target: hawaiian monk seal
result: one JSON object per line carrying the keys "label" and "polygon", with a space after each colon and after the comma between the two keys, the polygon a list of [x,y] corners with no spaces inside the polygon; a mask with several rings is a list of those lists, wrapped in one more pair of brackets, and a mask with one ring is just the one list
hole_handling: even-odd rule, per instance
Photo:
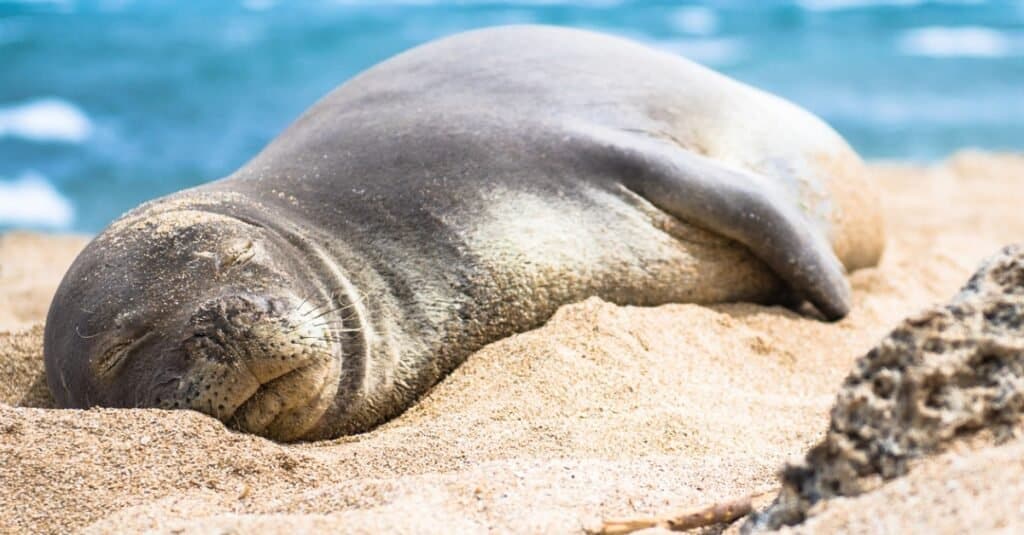
{"label": "hawaiian monk seal", "polygon": [[857,156],[837,134],[811,113],[677,57],[613,37],[575,30],[527,26],[480,30],[446,38],[406,52],[357,76],[318,102],[250,162],[224,179],[146,203],[121,217],[88,245],[68,271],[51,305],[44,338],[47,380],[58,403],[66,408],[91,406],[189,408],[206,412],[239,429],[281,440],[315,439],[366,430],[399,413],[479,347],[540,325],[561,305],[595,295],[620,304],[653,305],[670,302],[772,301],[795,291],[831,320],[846,314],[851,302],[843,271],[875,264],[884,242],[877,199]]}

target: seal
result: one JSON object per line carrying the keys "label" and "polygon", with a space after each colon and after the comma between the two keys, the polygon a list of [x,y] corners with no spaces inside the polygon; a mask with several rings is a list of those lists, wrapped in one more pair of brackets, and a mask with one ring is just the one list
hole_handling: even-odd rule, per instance
{"label": "seal", "polygon": [[708,303],[746,300],[773,304],[795,295],[811,303],[824,319],[841,318],[851,306],[845,271],[877,263],[884,242],[877,198],[859,159],[837,133],[807,111],[686,60],[627,41],[586,31],[515,25],[463,33],[415,48],[363,72],[319,101],[248,163],[226,178],[143,204],[114,222],[87,246],[65,275],[51,306],[44,335],[48,385],[60,407],[182,407],[208,413],[234,428],[283,441],[318,439],[365,431],[403,411],[474,351],[492,341],[542,325],[561,305],[596,296],[619,304]]}

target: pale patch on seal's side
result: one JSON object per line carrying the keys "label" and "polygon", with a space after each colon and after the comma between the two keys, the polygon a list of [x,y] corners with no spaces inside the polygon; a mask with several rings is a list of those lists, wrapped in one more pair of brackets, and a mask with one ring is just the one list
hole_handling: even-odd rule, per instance
{"label": "pale patch on seal's side", "polygon": [[596,188],[581,192],[582,198],[565,198],[556,204],[542,196],[516,190],[497,188],[491,193],[496,199],[486,205],[485,212],[474,217],[472,223],[462,225],[464,238],[471,249],[484,252],[481,256],[503,286],[522,287],[523,294],[531,296],[530,306],[541,306],[540,300],[560,305],[570,295],[596,295],[611,301],[654,304],[676,301],[711,302],[750,299],[766,300],[781,291],[779,280],[743,246],[733,241],[673,217],[624,187],[611,191]]}

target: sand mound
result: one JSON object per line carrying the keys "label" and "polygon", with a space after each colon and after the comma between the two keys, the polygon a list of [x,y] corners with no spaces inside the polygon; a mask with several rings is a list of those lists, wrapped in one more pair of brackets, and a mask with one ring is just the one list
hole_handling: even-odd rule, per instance
{"label": "sand mound", "polygon": [[[778,308],[740,304],[711,307],[672,305],[649,309],[613,306],[595,299],[564,308],[543,328],[498,342],[481,350],[406,414],[373,432],[334,441],[286,446],[226,430],[219,422],[196,413],[147,410],[66,411],[18,406],[40,404],[40,329],[22,329],[24,321],[41,321],[45,305],[1,324],[19,330],[0,335],[0,369],[11,380],[0,389],[0,520],[0,531],[62,531],[85,528],[98,532],[151,529],[181,532],[222,530],[375,532],[385,528],[406,532],[501,531],[578,531],[606,517],[665,512],[777,487],[776,471],[822,438],[835,394],[854,363],[902,318],[953,295],[982,258],[1023,235],[1024,158],[965,153],[934,169],[879,164],[874,168],[885,191],[891,241],[881,267],[854,273],[855,311],[844,321],[827,325]],[[21,235],[17,247],[0,246],[0,267],[28,258],[70,258],[82,241]],[[60,269],[32,271],[0,288],[0,299],[29,295],[36,302],[53,292]],[[943,456],[933,472],[920,471],[886,485],[919,485],[918,497],[940,492],[938,471],[963,467]],[[829,505],[830,509],[874,498],[875,493]],[[888,500],[909,502],[911,495],[894,491]],[[1012,457],[1001,449],[983,451],[995,459]]]}

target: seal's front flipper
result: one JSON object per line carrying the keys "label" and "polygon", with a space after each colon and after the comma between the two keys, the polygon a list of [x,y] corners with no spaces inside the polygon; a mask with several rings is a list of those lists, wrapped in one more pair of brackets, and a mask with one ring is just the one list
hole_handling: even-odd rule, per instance
{"label": "seal's front flipper", "polygon": [[623,185],[675,217],[732,239],[746,246],[794,290],[810,302],[829,320],[844,318],[850,308],[850,291],[843,268],[822,232],[798,209],[797,202],[770,179],[685,150],[675,143],[646,134],[612,129],[587,127],[575,139],[582,142],[586,157],[590,162],[600,161],[603,171],[612,168]]}

